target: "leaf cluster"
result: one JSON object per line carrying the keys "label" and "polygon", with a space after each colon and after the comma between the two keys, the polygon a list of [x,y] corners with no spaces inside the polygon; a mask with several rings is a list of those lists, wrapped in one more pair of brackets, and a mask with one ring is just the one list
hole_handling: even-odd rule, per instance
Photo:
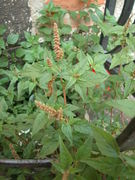
{"label": "leaf cluster", "polygon": [[[25,37],[24,41],[18,42],[19,35],[15,34],[11,34],[4,40],[3,35],[6,30],[4,26],[0,26],[0,150],[0,159],[9,159],[14,158],[13,149],[9,148],[11,143],[15,151],[21,159],[39,159],[52,158],[52,167],[40,169],[18,169],[12,168],[6,169],[0,166],[0,178],[23,180],[29,178],[32,173],[33,179],[78,179],[82,180],[95,179],[100,179],[104,176],[108,179],[114,179],[118,178],[127,179],[135,179],[135,157],[134,152],[128,153],[121,153],[115,139],[116,135],[121,132],[122,124],[120,120],[122,116],[135,117],[135,101],[129,98],[135,91],[135,74],[134,53],[135,49],[134,42],[134,25],[122,27],[117,24],[114,17],[107,13],[106,21],[103,21],[103,15],[96,5],[91,5],[88,9],[88,13],[82,10],[78,12],[70,12],[70,17],[75,18],[79,15],[84,21],[93,20],[93,25],[90,27],[80,24],[76,31],[71,33],[72,28],[68,25],[64,25],[63,18],[67,12],[58,7],[55,7],[51,1],[41,12],[41,17],[38,19],[39,35],[33,35],[27,32],[24,33]],[[99,35],[100,31],[109,36],[109,40],[108,50],[118,44],[122,45],[122,50],[114,56],[106,54],[99,43],[100,39]],[[62,59],[56,61],[56,55],[54,51],[53,32],[53,23],[58,23],[61,48],[64,53]],[[51,116],[50,112],[36,107],[35,100],[44,103],[45,107],[52,108],[54,112],[58,112],[61,108],[62,118]],[[119,70],[118,74],[113,75],[106,71],[104,64],[107,60],[111,61],[111,65],[110,69],[119,65]]]}

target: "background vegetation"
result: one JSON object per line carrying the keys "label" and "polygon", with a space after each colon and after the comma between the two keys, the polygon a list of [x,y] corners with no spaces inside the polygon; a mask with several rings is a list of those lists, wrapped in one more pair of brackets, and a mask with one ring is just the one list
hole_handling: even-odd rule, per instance
{"label": "background vegetation", "polygon": [[[4,26],[0,26],[0,159],[43,159],[47,158],[51,159],[52,168],[37,168],[33,169],[23,168],[8,168],[0,167],[0,178],[5,180],[12,179],[22,180],[25,179],[64,179],[85,180],[92,179],[135,179],[135,155],[133,151],[121,153],[117,144],[115,138],[126,125],[125,115],[131,118],[135,116],[135,101],[128,98],[135,90],[135,65],[133,61],[135,56],[135,38],[133,34],[135,30],[135,25],[131,25],[130,21],[124,26],[117,25],[115,18],[108,13],[105,22],[102,13],[97,6],[93,5],[89,7],[88,11],[82,10],[78,12],[70,12],[71,18],[76,19],[77,16],[85,22],[92,20],[94,24],[89,27],[84,24],[80,24],[78,28],[73,32],[70,26],[64,24],[63,19],[66,11],[49,3],[41,12],[41,16],[38,20],[37,25],[39,29],[39,34],[35,35],[25,32],[25,40],[20,42],[18,34],[11,34],[6,38],[2,38],[6,30]],[[109,38],[108,51],[117,45],[121,45],[122,49],[118,54],[112,55],[105,53],[100,44],[100,35],[101,31]],[[104,64],[107,61],[111,63],[110,72],[105,69]],[[114,67],[118,74],[110,74]],[[86,111],[89,116],[86,121]]]}

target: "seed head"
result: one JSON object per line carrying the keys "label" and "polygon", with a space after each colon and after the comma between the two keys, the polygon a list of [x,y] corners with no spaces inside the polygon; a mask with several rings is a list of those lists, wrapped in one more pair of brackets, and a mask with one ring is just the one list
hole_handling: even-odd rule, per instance
{"label": "seed head", "polygon": [[54,53],[55,51],[57,61],[58,61],[63,58],[63,51],[60,46],[60,38],[58,30],[58,27],[56,23],[54,23],[53,31],[54,35]]}
{"label": "seed head", "polygon": [[47,59],[47,64],[49,67],[53,67],[51,66],[53,65],[50,59],[48,57]]}
{"label": "seed head", "polygon": [[35,101],[36,106],[40,108],[40,109],[44,111],[51,117],[57,118],[55,119],[58,120],[63,120],[64,119],[63,116],[63,111],[61,107],[59,110],[55,110],[55,109],[49,106],[44,104],[39,101]]}

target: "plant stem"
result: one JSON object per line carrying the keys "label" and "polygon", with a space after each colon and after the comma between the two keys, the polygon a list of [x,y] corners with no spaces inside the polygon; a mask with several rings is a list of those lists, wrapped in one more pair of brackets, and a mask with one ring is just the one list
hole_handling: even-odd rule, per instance
{"label": "plant stem", "polygon": [[13,145],[13,144],[10,143],[9,146],[10,149],[13,157],[14,157],[15,160],[19,160],[20,158],[15,149]]}
{"label": "plant stem", "polygon": [[122,65],[120,64],[118,72],[118,75],[120,75]]}
{"label": "plant stem", "polygon": [[112,119],[113,115],[113,108],[111,108],[110,119],[110,125],[112,125],[112,121],[113,117]]}
{"label": "plant stem", "polygon": [[106,180],[106,177],[103,173],[102,176],[102,180]]}
{"label": "plant stem", "polygon": [[68,180],[69,172],[69,170],[66,170],[63,175],[62,178],[62,180]]}
{"label": "plant stem", "polygon": [[64,101],[64,105],[68,104],[67,103],[66,96],[65,85],[63,83],[62,77],[61,80],[60,78],[63,90]]}

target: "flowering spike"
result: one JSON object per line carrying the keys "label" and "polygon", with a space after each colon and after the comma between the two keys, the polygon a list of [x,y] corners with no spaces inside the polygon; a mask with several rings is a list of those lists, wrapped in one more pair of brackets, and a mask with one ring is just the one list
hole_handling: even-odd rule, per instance
{"label": "flowering spike", "polygon": [[51,96],[53,92],[53,83],[55,79],[54,75],[52,78],[48,83],[48,88],[49,92],[48,92],[47,96]]}
{"label": "flowering spike", "polygon": [[35,101],[36,106],[38,107],[42,110],[49,114],[50,117],[53,117],[57,119],[58,120],[63,120],[63,111],[61,107],[59,110],[56,110],[53,108],[40,102],[41,101]]}
{"label": "flowering spike", "polygon": [[51,66],[53,65],[50,59],[48,57],[47,59],[46,62],[47,60],[47,64],[49,67],[53,67]]}
{"label": "flowering spike", "polygon": [[54,37],[54,53],[55,51],[57,61],[58,61],[63,58],[63,51],[60,47],[60,39],[58,29],[58,27],[56,23],[54,23],[54,29],[53,27]]}
{"label": "flowering spike", "polygon": [[20,158],[15,149],[13,145],[13,143],[12,145],[10,142],[9,147],[14,158],[14,159],[18,160],[16,159],[20,159]]}

